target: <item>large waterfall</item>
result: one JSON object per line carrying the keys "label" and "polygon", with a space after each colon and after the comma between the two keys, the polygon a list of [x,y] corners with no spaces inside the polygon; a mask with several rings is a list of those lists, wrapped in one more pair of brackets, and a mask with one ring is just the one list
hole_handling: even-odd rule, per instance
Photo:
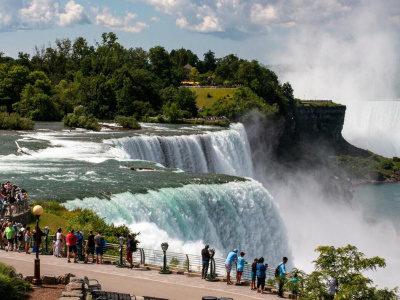
{"label": "large waterfall", "polygon": [[357,146],[388,157],[400,156],[400,100],[398,101],[362,101],[346,103],[347,108],[345,122],[343,132],[343,136],[351,143]]}
{"label": "large waterfall", "polygon": [[192,184],[177,188],[164,188],[136,194],[126,193],[113,195],[110,200],[95,198],[76,199],[65,204],[68,209],[81,208],[88,208],[94,210],[109,222],[129,225],[135,232],[140,231],[140,247],[158,248],[160,243],[167,240],[174,252],[198,253],[204,243],[208,243],[217,249],[219,256],[224,256],[229,249],[238,248],[247,252],[249,257],[264,255],[270,261],[275,263],[280,259],[283,253],[288,254],[288,247],[285,228],[277,208],[272,198],[259,182],[251,180],[221,184],[198,185]]}
{"label": "large waterfall", "polygon": [[213,172],[241,176],[252,177],[252,166],[251,155],[246,133],[243,125],[239,123],[231,125],[230,129],[211,132],[206,132],[202,134],[197,134],[173,136],[148,136],[144,135],[132,137],[127,137],[111,140],[116,146],[123,149],[127,158],[157,162],[169,168],[178,168],[188,172],[193,172],[208,173]]}

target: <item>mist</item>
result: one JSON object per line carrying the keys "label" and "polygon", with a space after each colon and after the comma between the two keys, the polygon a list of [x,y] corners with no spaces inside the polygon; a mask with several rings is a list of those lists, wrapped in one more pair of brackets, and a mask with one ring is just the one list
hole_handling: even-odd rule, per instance
{"label": "mist", "polygon": [[324,159],[328,153],[323,151],[312,153],[322,162],[317,166],[311,167],[303,162],[278,161],[275,155],[284,126],[280,121],[271,121],[256,112],[247,117],[245,124],[248,139],[250,143],[254,170],[254,178],[262,183],[266,189],[270,192],[278,206],[287,231],[289,245],[292,253],[290,259],[293,266],[309,273],[313,271],[314,266],[311,262],[318,257],[314,250],[321,245],[331,245],[337,247],[345,246],[350,244],[355,246],[368,257],[378,256],[386,259],[387,267],[367,274],[378,286],[392,288],[399,285],[397,273],[400,268],[400,233],[390,221],[373,219],[371,214],[367,214],[362,204],[353,200],[350,185],[332,173]]}
{"label": "mist", "polygon": [[[399,138],[400,126],[390,127],[397,117],[396,110],[386,110],[388,101],[395,101],[400,108],[400,2],[396,0],[379,1],[367,0],[345,2],[332,1],[339,6],[334,13],[309,9],[306,16],[297,22],[286,41],[286,49],[275,55],[276,63],[282,64],[275,69],[282,82],[290,81],[294,89],[295,97],[302,99],[327,99],[354,107],[347,111],[343,134],[344,138],[357,146],[362,147],[386,156],[400,156],[400,143],[391,142]],[[379,116],[384,121],[377,128],[372,128],[372,124]],[[372,109],[365,108],[370,101],[377,102]],[[391,130],[383,136],[379,133]],[[382,117],[385,110],[388,114]],[[367,109],[369,114],[365,115]]]}

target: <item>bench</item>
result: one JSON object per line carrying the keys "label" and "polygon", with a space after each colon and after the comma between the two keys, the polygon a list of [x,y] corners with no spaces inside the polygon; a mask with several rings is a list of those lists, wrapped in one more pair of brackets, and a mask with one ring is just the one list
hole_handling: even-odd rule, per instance
{"label": "bench", "polygon": [[136,300],[136,297],[128,294],[122,293],[113,292],[103,291],[93,291],[92,295],[94,300]]}
{"label": "bench", "polygon": [[[85,283],[88,287],[89,292],[92,293],[95,291],[101,291],[101,286],[97,280],[95,279],[90,279],[86,276],[84,276],[84,285]],[[90,284],[90,281],[94,281],[97,283],[95,284]]]}
{"label": "bench", "polygon": [[143,296],[144,300],[168,300],[170,299],[160,298],[148,296]]}

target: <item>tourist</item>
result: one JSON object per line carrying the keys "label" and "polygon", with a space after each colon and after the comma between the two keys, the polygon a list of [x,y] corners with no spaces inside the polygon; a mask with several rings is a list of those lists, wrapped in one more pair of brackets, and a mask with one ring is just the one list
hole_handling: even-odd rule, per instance
{"label": "tourist", "polygon": [[247,264],[247,262],[244,258],[245,254],[243,251],[240,254],[240,256],[237,261],[237,280],[236,285],[241,285],[241,279],[244,268],[244,264]]}
{"label": "tourist", "polygon": [[15,231],[14,226],[13,228],[11,221],[10,223],[9,221],[8,226],[5,231],[5,235],[8,242],[7,248],[6,251],[9,251],[11,246],[11,250],[12,252],[14,248],[12,247],[14,246],[13,243],[15,235]]}
{"label": "tourist", "polygon": [[58,227],[56,235],[56,239],[54,247],[54,251],[53,255],[59,258],[60,257],[62,257],[63,253],[63,240],[65,237],[62,233],[62,229]]}
{"label": "tourist", "polygon": [[130,265],[128,268],[132,269],[133,267],[133,252],[137,251],[136,250],[136,245],[135,241],[131,236],[129,233],[127,236],[127,245],[126,252],[127,250],[126,259],[128,261]]}
{"label": "tourist", "polygon": [[256,277],[256,272],[257,268],[258,258],[255,258],[251,266],[251,275],[250,273],[251,280],[251,290],[256,290],[256,285],[255,281]]}
{"label": "tourist", "polygon": [[279,287],[278,296],[279,298],[283,298],[283,287],[285,282],[285,278],[286,276],[290,277],[290,275],[287,271],[286,273],[286,268],[285,266],[288,260],[288,258],[287,257],[283,257],[283,261],[279,264]]}
{"label": "tourist", "polygon": [[227,274],[226,276],[226,280],[228,285],[232,285],[233,284],[230,279],[230,274],[232,267],[233,262],[236,261],[237,261],[238,257],[237,254],[238,250],[236,249],[233,250],[233,251],[229,253],[225,262],[225,266]]}
{"label": "tourist", "polygon": [[207,276],[208,269],[209,267],[210,255],[208,249],[209,249],[209,245],[207,243],[204,248],[201,252],[202,260],[202,279],[205,279]]}
{"label": "tourist", "polygon": [[86,242],[85,249],[86,249],[85,262],[83,263],[87,263],[90,253],[92,256],[92,263],[95,263],[94,252],[95,247],[94,238],[95,237],[92,230],[89,230],[89,234],[88,238]]}
{"label": "tourist", "polygon": [[297,300],[298,300],[298,284],[297,273],[295,273],[291,281],[292,283],[292,292],[291,290],[292,299]]}
{"label": "tourist", "polygon": [[4,249],[3,246],[3,242],[4,226],[4,219],[1,219],[0,222],[0,249]]}
{"label": "tourist", "polygon": [[66,243],[68,247],[67,257],[68,261],[68,263],[71,263],[70,258],[71,252],[73,253],[74,261],[74,263],[78,263],[77,260],[77,237],[74,233],[74,232],[73,228],[66,237]]}
{"label": "tourist", "polygon": [[26,225],[22,225],[21,223],[17,224],[21,226],[21,227],[18,233],[18,243],[17,248],[18,250],[22,248],[24,249],[26,247],[23,247],[24,241],[24,235],[26,228],[25,230]]}
{"label": "tourist", "polygon": [[266,275],[266,267],[264,264],[264,258],[262,257],[260,257],[257,264],[256,268],[257,284],[257,293],[265,294],[264,290]]}
{"label": "tourist", "polygon": [[29,225],[25,230],[24,234],[25,248],[25,252],[26,254],[30,254],[29,251],[29,243],[30,245],[31,233]]}
{"label": "tourist", "polygon": [[[96,260],[96,264],[103,264],[103,254],[104,250],[103,249],[105,241],[103,236],[101,234],[103,233],[100,231],[98,231],[98,233],[94,238],[95,248]],[[100,259],[99,261],[99,257],[100,255]]]}

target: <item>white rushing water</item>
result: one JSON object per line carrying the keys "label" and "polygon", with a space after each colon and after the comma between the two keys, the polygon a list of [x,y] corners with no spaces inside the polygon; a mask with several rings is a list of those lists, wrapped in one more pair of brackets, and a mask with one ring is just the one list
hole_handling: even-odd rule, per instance
{"label": "white rushing water", "polygon": [[109,140],[114,144],[123,150],[126,158],[136,159],[157,162],[169,168],[178,168],[188,172],[193,172],[208,173],[212,172],[249,177],[253,175],[251,155],[246,133],[243,125],[239,123],[230,126],[230,130],[225,130],[210,132],[206,132],[202,134],[171,136],[150,136],[144,135],[140,136],[120,138]]}
{"label": "white rushing water", "polygon": [[285,227],[275,203],[266,189],[258,182],[250,180],[244,182],[240,181],[223,184],[198,185],[192,184],[177,188],[164,188],[157,190],[152,190],[144,194],[137,194],[125,193],[113,195],[110,200],[95,198],[76,199],[65,204],[68,209],[85,208],[94,210],[108,221],[117,224],[126,224],[135,232],[140,232],[141,247],[157,249],[162,242],[168,241],[171,251],[178,252],[197,254],[206,242],[216,248],[218,257],[224,257],[228,251],[234,248],[238,248],[245,251],[249,257],[262,255],[272,263],[278,262],[282,255],[289,253]]}
{"label": "white rushing water", "polygon": [[344,138],[354,145],[388,157],[400,156],[400,100],[398,101],[362,101],[345,103],[347,107],[343,133]]}

